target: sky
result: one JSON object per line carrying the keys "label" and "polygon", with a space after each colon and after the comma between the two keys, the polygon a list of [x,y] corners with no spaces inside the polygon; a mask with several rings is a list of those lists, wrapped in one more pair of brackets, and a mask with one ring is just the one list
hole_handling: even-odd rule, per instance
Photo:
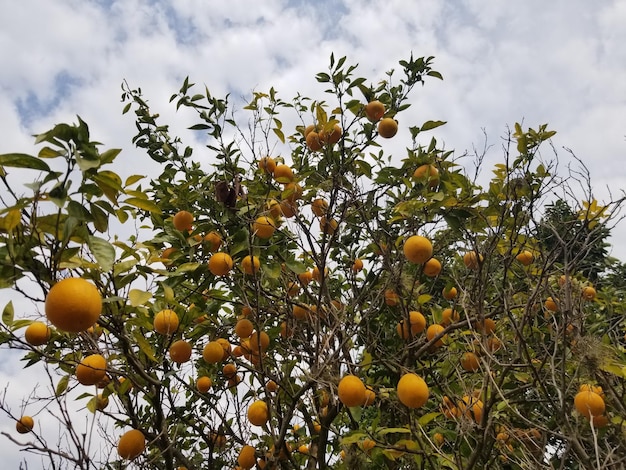
{"label": "sky", "polygon": [[[192,145],[198,137],[185,130],[192,122],[193,114],[177,112],[168,101],[187,75],[195,83],[206,85],[214,96],[246,97],[273,86],[285,100],[298,93],[320,98],[324,88],[313,79],[316,73],[327,70],[330,53],[359,65],[359,74],[375,82],[407,56],[435,56],[434,68],[442,73],[445,81],[432,80],[412,95],[410,110],[400,119],[401,135],[408,136],[407,127],[431,119],[449,122],[433,134],[448,148],[461,153],[484,147],[487,135],[488,161],[495,162],[502,158],[501,138],[516,121],[535,128],[544,122],[559,133],[551,140],[565,166],[569,161],[568,148],[588,166],[596,196],[601,202],[611,191],[616,198],[626,187],[626,45],[626,3],[622,0],[528,0],[521,2],[494,0],[281,0],[215,2],[202,0],[0,0],[0,65],[0,153],[21,152],[36,154],[32,136],[62,122],[75,122],[77,114],[89,123],[92,137],[109,147],[123,148],[115,169],[122,175],[136,172],[137,166],[158,172],[151,160],[131,145],[134,128],[131,113],[122,116],[121,81],[140,88],[154,110]],[[18,401],[15,387],[26,376],[4,365],[0,369],[0,386],[11,381],[11,398]],[[0,452],[11,469],[20,457],[13,446],[0,435]],[[626,235],[626,223],[615,227],[612,254],[626,261],[626,248],[615,242]],[[11,430],[13,425],[0,415],[0,430]],[[200,153],[210,164],[210,154]],[[0,292],[0,301],[8,294]]]}

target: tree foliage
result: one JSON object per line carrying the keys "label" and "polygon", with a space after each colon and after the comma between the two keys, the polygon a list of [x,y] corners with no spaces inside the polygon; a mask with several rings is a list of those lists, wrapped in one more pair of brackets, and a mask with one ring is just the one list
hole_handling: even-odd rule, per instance
{"label": "tree foliage", "polygon": [[[45,456],[51,468],[122,468],[116,446],[122,433],[134,428],[145,436],[147,445],[131,467],[201,469],[247,467],[252,452],[258,468],[387,468],[391,469],[548,468],[619,468],[623,465],[625,400],[623,286],[612,281],[624,267],[606,258],[606,240],[622,201],[596,202],[584,166],[560,176],[557,155],[539,152],[554,133],[546,125],[525,129],[518,123],[503,142],[503,160],[495,164],[490,179],[468,176],[462,163],[470,158],[442,148],[432,132],[445,122],[432,120],[409,126],[401,120],[415,87],[443,77],[433,67],[433,58],[409,58],[376,85],[357,75],[357,67],[331,55],[329,70],[315,77],[325,89],[321,100],[300,96],[285,102],[274,89],[255,93],[238,114],[227,98],[216,98],[187,79],[170,101],[179,109],[195,113],[198,122],[190,128],[203,136],[206,147],[193,149],[172,135],[139,91],[123,84],[124,113],[135,112],[137,133],[133,141],[161,170],[153,180],[137,174],[123,179],[112,169],[119,152],[91,140],[87,123],[61,124],[36,137],[38,155],[0,154],[0,180],[4,186],[0,216],[0,286],[38,305],[39,315],[14,314],[13,301],[4,306],[0,343],[24,352],[25,367],[44,366],[50,395],[32,395],[22,407],[42,417],[48,409],[63,431],[61,439],[36,425],[27,441],[5,434],[21,448]],[[37,347],[24,339],[24,328],[43,317],[43,302],[52,285],[66,277],[82,277],[95,284],[103,298],[103,314],[91,330],[76,334],[52,328],[50,340]],[[377,121],[368,119],[365,104],[376,99],[384,105],[385,115],[410,132],[404,156],[390,154],[391,141],[379,137]],[[77,383],[74,370],[83,357],[99,353],[107,359],[106,378],[92,388]],[[408,372],[425,380],[429,396],[423,405],[411,409],[398,399],[397,383]],[[584,384],[600,388],[607,411],[590,420],[575,409],[574,398]],[[357,375],[373,395],[362,406],[344,407],[337,386],[345,375]],[[432,242],[435,260],[422,264],[408,261],[403,249],[406,238],[419,234]],[[10,181],[12,171],[30,171],[38,175],[25,194]],[[231,256],[234,267],[223,275],[208,266],[216,251]],[[174,312],[179,320],[172,331],[155,326],[155,316],[166,309]],[[173,216],[184,209],[194,216],[191,230],[176,228]],[[191,360],[180,361],[170,347],[184,348],[181,339],[192,345]],[[13,420],[21,417],[5,398],[0,406]],[[221,341],[223,356],[213,360],[213,341]],[[210,377],[208,391],[196,384],[199,377]],[[427,325],[417,326],[415,311],[422,313]],[[70,396],[89,410],[74,410]]]}

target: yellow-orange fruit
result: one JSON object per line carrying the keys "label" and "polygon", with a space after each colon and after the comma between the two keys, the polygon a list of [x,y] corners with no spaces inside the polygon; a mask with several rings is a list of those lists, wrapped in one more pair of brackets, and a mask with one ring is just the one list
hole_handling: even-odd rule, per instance
{"label": "yellow-orange fruit", "polygon": [[215,341],[211,341],[207,343],[203,349],[203,358],[206,362],[211,364],[221,362],[224,357],[224,350],[222,346],[219,342]]}
{"label": "yellow-orange fruit", "polygon": [[256,426],[262,426],[267,423],[269,417],[269,413],[268,408],[266,402],[261,400],[257,400],[250,405],[247,412],[247,416],[250,423]]}
{"label": "yellow-orange fruit", "polygon": [[328,210],[329,205],[327,201],[326,200],[321,198],[316,198],[318,199],[313,200],[311,204],[311,209],[314,214],[315,215],[320,217],[325,215]]}
{"label": "yellow-orange fruit", "polygon": [[597,293],[595,288],[591,286],[585,286],[582,290],[582,297],[586,300],[592,300],[596,298]]}
{"label": "yellow-orange fruit", "polygon": [[18,420],[16,422],[16,431],[21,434],[25,434],[29,432],[33,429],[34,425],[34,421],[32,417],[30,416],[23,416]]}
{"label": "yellow-orange fruit", "polygon": [[288,165],[282,164],[278,164],[274,170],[274,177],[278,183],[286,183],[293,182],[294,176],[292,169]]}
{"label": "yellow-orange fruit", "polygon": [[305,286],[309,284],[313,278],[313,274],[312,271],[306,271],[302,273],[299,273],[297,276],[299,281],[301,285]]}
{"label": "yellow-orange fruit", "polygon": [[531,264],[533,262],[534,258],[533,254],[529,251],[528,250],[524,250],[522,251],[516,255],[516,260],[522,264],[522,265],[527,266]]}
{"label": "yellow-orange fruit", "polygon": [[179,325],[179,319],[176,313],[172,310],[168,309],[164,309],[157,313],[154,318],[153,323],[154,330],[158,333],[164,335],[168,335],[174,333],[177,329]]}
{"label": "yellow-orange fruit", "polygon": [[605,410],[605,403],[602,397],[598,394],[592,391],[582,391],[577,393],[574,399],[574,406],[579,413],[589,419],[593,417],[602,415]]}
{"label": "yellow-orange fruit", "polygon": [[213,254],[209,260],[208,267],[210,272],[216,276],[224,276],[228,274],[233,267],[233,261],[229,254],[223,252],[219,252]]}
{"label": "yellow-orange fruit", "polygon": [[267,156],[262,158],[259,161],[259,169],[261,169],[264,173],[273,174],[276,167],[277,166],[275,160],[271,157]]}
{"label": "yellow-orange fruit", "polygon": [[432,243],[427,238],[417,235],[415,235],[410,237],[404,242],[403,249],[404,254],[407,260],[416,264],[424,264],[432,257],[433,251]]}
{"label": "yellow-orange fruit", "polygon": [[393,290],[391,289],[386,289],[384,293],[385,303],[389,306],[395,306],[399,305],[400,301],[398,294]]}
{"label": "yellow-orange fruit", "polygon": [[93,354],[84,358],[76,367],[75,374],[78,382],[84,385],[95,385],[105,377],[107,363],[105,358],[99,354]]}
{"label": "yellow-orange fruit", "polygon": [[293,317],[299,320],[307,320],[309,315],[311,312],[309,308],[306,308],[300,305],[293,305],[292,310]]}
{"label": "yellow-orange fruit", "polygon": [[378,132],[381,137],[386,138],[391,138],[395,136],[398,130],[398,124],[394,119],[390,118],[383,118],[378,124]]}
{"label": "yellow-orange fruit", "polygon": [[46,296],[45,305],[45,312],[49,322],[60,330],[68,332],[81,332],[86,330],[97,322],[102,310],[102,299],[99,292],[93,284],[82,278],[66,278],[54,284]]}
{"label": "yellow-orange fruit", "polygon": [[186,341],[182,340],[178,340],[171,345],[169,351],[170,357],[173,362],[178,363],[184,363],[190,360],[192,352],[192,347],[190,343]]}
{"label": "yellow-orange fruit", "polygon": [[439,172],[437,168],[433,165],[429,164],[425,164],[420,166],[415,170],[413,174],[413,178],[420,180],[428,180],[428,186],[432,189],[438,186],[439,182]]}
{"label": "yellow-orange fruit", "polygon": [[457,311],[450,308],[447,308],[442,311],[442,316],[441,325],[446,326],[447,326],[454,322],[458,322],[460,320],[460,316],[458,312]]}
{"label": "yellow-orange fruit", "polygon": [[24,334],[25,338],[28,343],[33,346],[39,346],[47,343],[50,337],[50,330],[46,324],[42,322],[32,322],[26,329]]}
{"label": "yellow-orange fruit", "polygon": [[318,151],[322,149],[323,143],[318,133],[314,131],[310,131],[305,138],[307,146],[311,151]]}
{"label": "yellow-orange fruit", "polygon": [[338,124],[334,124],[331,130],[323,129],[320,131],[319,136],[320,141],[324,144],[328,144],[333,145],[339,141],[342,135],[342,127]]}
{"label": "yellow-orange fruit", "polygon": [[397,331],[400,337],[406,340],[420,333],[425,330],[426,324],[426,320],[422,313],[417,311],[410,311],[409,314],[409,324],[407,324],[406,319],[400,321],[397,326]]}
{"label": "yellow-orange fruit", "polygon": [[366,399],[366,387],[360,378],[354,375],[345,375],[340,381],[338,387],[338,395],[339,399],[345,406],[350,407],[360,406],[363,405]]}
{"label": "yellow-orange fruit", "polygon": [[496,327],[496,323],[493,319],[489,318],[487,318],[482,322],[477,322],[476,325],[476,329],[480,332],[484,334],[489,335],[495,332]]}
{"label": "yellow-orange fruit", "polygon": [[441,263],[435,258],[431,258],[423,265],[423,272],[426,276],[431,277],[435,277],[439,275],[442,269]]}
{"label": "yellow-orange fruit", "polygon": [[367,104],[364,108],[365,114],[368,120],[374,123],[379,121],[383,117],[385,113],[385,107],[383,103],[377,100],[373,100]]}
{"label": "yellow-orange fruit", "polygon": [[466,371],[473,372],[477,371],[480,367],[479,360],[475,353],[471,352],[466,352],[461,356],[461,360],[460,360],[462,368]]}
{"label": "yellow-orange fruit", "polygon": [[433,436],[433,441],[436,445],[440,446],[444,444],[445,440],[445,438],[443,434],[441,433],[435,433]]}
{"label": "yellow-orange fruit", "polygon": [[[429,326],[426,332],[426,337],[429,342],[443,332],[445,328],[439,324],[434,324]],[[443,335],[440,339],[435,342],[433,346],[438,347],[442,346],[445,339],[447,335]]]}
{"label": "yellow-orange fruit", "polygon": [[224,376],[228,379],[231,379],[237,376],[237,368],[235,364],[229,363],[223,366],[222,372]]}
{"label": "yellow-orange fruit", "polygon": [[[371,387],[367,386],[366,388],[365,399],[363,403],[363,406],[370,406],[374,404],[376,398],[376,394],[374,390]],[[328,404],[327,402],[326,405]]]}
{"label": "yellow-orange fruit", "polygon": [[429,390],[427,385],[421,377],[413,373],[405,373],[400,379],[397,385],[398,400],[406,406],[410,408],[418,408],[422,406],[427,402],[429,395]]}
{"label": "yellow-orange fruit", "polygon": [[356,273],[361,271],[363,269],[364,265],[362,260],[358,258],[356,258],[353,263],[351,270]]}
{"label": "yellow-orange fruit", "polygon": [[235,326],[234,330],[236,335],[240,338],[249,338],[252,333],[254,326],[252,322],[246,318],[238,320]]}
{"label": "yellow-orange fruit", "polygon": [[546,309],[553,312],[557,312],[559,309],[559,307],[552,297],[548,297],[545,302],[544,305]]}
{"label": "yellow-orange fruit", "polygon": [[211,231],[205,235],[203,240],[207,247],[210,252],[216,252],[221,246],[222,242],[222,238],[219,233],[215,231]]}
{"label": "yellow-orange fruit", "polygon": [[253,234],[259,238],[263,239],[267,239],[271,238],[274,233],[276,229],[276,225],[273,219],[267,216],[259,216],[255,221],[252,226]]}
{"label": "yellow-orange fruit", "polygon": [[244,273],[248,275],[252,275],[259,272],[260,268],[260,261],[258,257],[250,255],[247,255],[242,259],[241,264],[241,268]]}
{"label": "yellow-orange fruit", "polygon": [[303,188],[297,183],[289,183],[285,185],[285,186],[281,194],[282,199],[294,202],[302,198],[303,192]]}
{"label": "yellow-orange fruit", "polygon": [[238,465],[244,470],[248,470],[252,468],[256,463],[255,448],[249,445],[244,445],[241,449],[237,459]]}
{"label": "yellow-orange fruit", "polygon": [[452,300],[457,297],[458,292],[456,287],[451,287],[448,289],[444,288],[442,292],[443,297],[447,300]]}
{"label": "yellow-orange fruit", "polygon": [[604,397],[604,393],[602,387],[600,386],[588,384],[581,384],[579,388],[579,392],[586,391],[590,391],[596,393],[602,397]]}
{"label": "yellow-orange fruit", "polygon": [[176,229],[180,231],[188,231],[192,229],[192,225],[194,220],[194,216],[189,212],[185,210],[181,210],[174,215],[173,220],[173,224]]}
{"label": "yellow-orange fruit", "polygon": [[481,254],[477,254],[474,250],[469,252],[465,253],[463,257],[463,261],[465,265],[468,269],[476,270],[483,261],[483,257]]}
{"label": "yellow-orange fruit", "polygon": [[196,383],[196,387],[200,393],[205,393],[210,389],[212,385],[212,381],[210,377],[206,376],[202,376],[197,379]]}
{"label": "yellow-orange fruit", "polygon": [[124,459],[132,460],[141,454],[145,449],[146,444],[144,435],[140,430],[132,429],[122,435],[118,443],[118,453],[121,458]]}
{"label": "yellow-orange fruit", "polygon": [[324,233],[330,236],[334,234],[338,227],[338,221],[332,218],[328,219],[325,215],[320,218],[320,230]]}
{"label": "yellow-orange fruit", "polygon": [[168,247],[162,251],[161,256],[162,260],[164,260],[164,264],[169,264],[172,258],[173,254],[177,252],[177,249],[173,247]]}
{"label": "yellow-orange fruit", "polygon": [[268,392],[273,393],[277,391],[278,390],[278,386],[276,382],[272,380],[270,380],[266,383],[266,387],[265,387]]}
{"label": "yellow-orange fruit", "polygon": [[476,423],[480,423],[482,419],[483,406],[483,402],[479,399],[472,396],[464,396],[459,404],[459,409],[461,414],[470,419],[473,419]]}
{"label": "yellow-orange fruit", "polygon": [[263,331],[258,332],[253,332],[249,339],[249,343],[250,349],[254,355],[260,352],[258,351],[265,352],[269,348],[270,342],[270,338],[268,334]]}
{"label": "yellow-orange fruit", "polygon": [[295,216],[298,212],[298,203],[295,201],[284,200],[279,203],[281,212],[286,218],[290,218]]}

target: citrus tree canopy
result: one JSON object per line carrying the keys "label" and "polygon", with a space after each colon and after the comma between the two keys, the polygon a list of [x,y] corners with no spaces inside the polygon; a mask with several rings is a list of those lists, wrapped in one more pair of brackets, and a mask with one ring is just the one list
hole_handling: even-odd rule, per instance
{"label": "citrus tree canopy", "polygon": [[[207,146],[194,149],[173,136],[139,91],[123,85],[123,114],[135,113],[135,145],[144,152],[138,167],[151,163],[161,171],[154,179],[116,174],[115,160],[120,151],[92,141],[87,123],[60,124],[37,136],[35,154],[0,154],[0,287],[13,299],[3,306],[0,344],[23,352],[25,366],[42,368],[49,383],[18,405],[2,397],[0,407],[19,434],[5,434],[17,447],[35,454],[52,468],[218,469],[222,468],[341,469],[451,469],[624,468],[625,436],[624,266],[607,256],[606,241],[622,200],[596,201],[585,165],[569,153],[560,157],[547,142],[556,133],[544,125],[524,129],[518,123],[504,139],[503,156],[485,173],[481,156],[456,155],[438,142],[435,132],[446,122],[424,118],[410,123],[404,116],[416,88],[442,78],[429,57],[405,59],[381,80],[359,77],[357,67],[331,55],[328,71],[317,74],[321,96],[285,99],[274,89],[255,93],[236,114],[227,97],[221,99],[186,79],[170,100],[177,110],[195,115],[194,130]],[[32,177],[26,187],[12,184],[15,171]],[[36,306],[36,313],[16,311],[25,299]],[[568,158],[567,173],[559,174],[558,159]]]}

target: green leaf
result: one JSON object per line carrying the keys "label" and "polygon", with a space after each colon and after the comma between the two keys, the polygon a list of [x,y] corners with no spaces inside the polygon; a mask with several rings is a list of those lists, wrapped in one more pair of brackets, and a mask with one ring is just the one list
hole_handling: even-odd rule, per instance
{"label": "green leaf", "polygon": [[65,155],[65,151],[57,150],[55,150],[47,146],[42,148],[38,154],[39,159],[40,158],[54,158]]}
{"label": "green leaf", "polygon": [[130,186],[135,183],[139,181],[144,178],[146,177],[142,175],[130,175],[126,180],[124,186],[126,187]]}
{"label": "green leaf", "polygon": [[131,289],[128,296],[131,306],[135,307],[146,304],[145,303],[152,298],[152,294],[153,293],[137,289]]}
{"label": "green leaf", "polygon": [[419,295],[417,300],[418,304],[422,305],[428,302],[432,299],[432,296],[429,294],[422,294],[420,295]]}
{"label": "green leaf", "polygon": [[383,428],[378,431],[379,436],[384,436],[388,434],[397,433],[411,434],[411,430],[408,428],[394,427],[396,428]]}
{"label": "green leaf", "polygon": [[13,323],[14,313],[14,308],[12,302],[13,301],[9,301],[4,308],[2,314],[2,320],[4,324],[8,326],[12,324]]}
{"label": "green leaf", "polygon": [[425,426],[435,419],[436,418],[442,414],[439,412],[432,412],[426,414],[419,418],[418,422],[420,426]]}
{"label": "green leaf", "polygon": [[115,259],[115,248],[108,241],[98,237],[92,236],[88,236],[87,242],[90,249],[103,271],[110,271],[113,267]]}
{"label": "green leaf", "polygon": [[100,160],[102,164],[111,163],[112,163],[119,153],[121,153],[122,149],[109,149],[100,155]]}
{"label": "green leaf", "polygon": [[284,134],[281,129],[276,128],[272,128],[273,131],[281,142],[284,144],[285,142],[285,138]]}
{"label": "green leaf", "polygon": [[55,391],[56,397],[60,396],[65,392],[68,387],[70,376],[68,375],[64,375],[59,381],[56,387]]}
{"label": "green leaf", "polygon": [[439,72],[435,71],[430,71],[425,75],[433,77],[438,78],[441,80],[443,80],[443,76]]}
{"label": "green leaf", "polygon": [[148,200],[135,197],[130,197],[125,200],[124,203],[131,205],[140,209],[159,214],[163,211],[153,202]]}
{"label": "green leaf", "polygon": [[35,170],[46,171],[51,171],[47,164],[39,158],[30,155],[19,153],[14,153],[10,154],[4,154],[0,155],[0,166],[35,169]]}
{"label": "green leaf", "polygon": [[153,362],[158,362],[155,356],[155,352],[153,348],[143,335],[139,329],[135,329],[133,335],[136,342],[142,352]]}
{"label": "green leaf", "polygon": [[430,121],[430,120],[425,122],[422,126],[420,130],[422,131],[426,131],[431,130],[446,124],[446,121]]}

